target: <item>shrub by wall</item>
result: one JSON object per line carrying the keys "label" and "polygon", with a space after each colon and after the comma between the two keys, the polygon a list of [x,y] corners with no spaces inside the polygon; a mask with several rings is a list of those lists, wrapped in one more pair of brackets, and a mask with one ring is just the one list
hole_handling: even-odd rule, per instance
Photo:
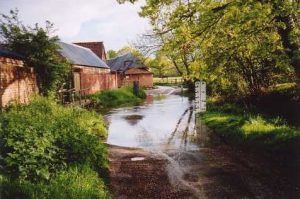
{"label": "shrub by wall", "polygon": [[[1,186],[8,186],[12,183],[22,187],[27,187],[27,195],[33,194],[41,188],[48,190],[44,193],[55,191],[50,189],[63,189],[56,180],[62,180],[64,175],[69,180],[68,184],[72,187],[78,177],[71,177],[72,173],[80,178],[84,179],[93,172],[95,178],[106,176],[107,168],[107,151],[104,143],[107,133],[103,120],[100,115],[83,109],[72,107],[64,107],[48,99],[39,97],[35,99],[28,105],[16,105],[11,107],[0,115],[0,174],[5,179]],[[82,169],[75,174],[74,168],[78,167],[80,168],[84,165],[90,169]],[[78,192],[81,189],[74,185]],[[101,178],[98,179],[102,182]]]}

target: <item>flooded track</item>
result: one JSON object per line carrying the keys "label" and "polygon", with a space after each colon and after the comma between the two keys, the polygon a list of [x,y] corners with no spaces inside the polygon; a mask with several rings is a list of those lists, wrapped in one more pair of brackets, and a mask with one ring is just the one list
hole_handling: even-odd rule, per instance
{"label": "flooded track", "polygon": [[159,87],[158,89],[147,91],[150,95],[144,104],[136,107],[115,109],[105,116],[109,126],[108,144],[110,144],[110,168],[111,188],[116,198],[216,198],[296,198],[294,187],[290,187],[280,173],[272,163],[258,157],[246,154],[221,142],[194,114],[191,101],[187,98],[175,94],[176,90],[170,87]]}

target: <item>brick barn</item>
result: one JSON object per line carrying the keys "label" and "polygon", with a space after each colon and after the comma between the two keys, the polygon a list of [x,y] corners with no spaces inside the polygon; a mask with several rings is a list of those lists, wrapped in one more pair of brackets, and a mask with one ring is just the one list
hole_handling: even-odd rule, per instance
{"label": "brick barn", "polygon": [[132,84],[133,81],[138,81],[140,86],[147,88],[152,88],[153,86],[153,74],[148,70],[150,69],[143,64],[142,64],[140,60],[132,54],[128,52],[128,54],[123,55],[107,61],[107,63],[112,71],[116,72],[118,75],[118,85],[119,87],[123,85]]}
{"label": "brick barn", "polygon": [[104,90],[109,89],[117,88],[117,78],[116,74],[111,74],[111,71],[108,65],[95,54],[91,49],[74,44],[69,44],[62,42],[60,42],[61,49],[59,50],[60,54],[64,57],[71,63],[73,72],[73,79],[74,87],[76,91],[81,91],[82,94],[92,94],[96,92]]}
{"label": "brick barn", "polygon": [[12,102],[27,103],[33,94],[38,94],[38,89],[36,76],[33,68],[29,67],[24,64],[23,57],[13,52],[9,51],[2,47],[0,49],[0,108],[8,105]]}

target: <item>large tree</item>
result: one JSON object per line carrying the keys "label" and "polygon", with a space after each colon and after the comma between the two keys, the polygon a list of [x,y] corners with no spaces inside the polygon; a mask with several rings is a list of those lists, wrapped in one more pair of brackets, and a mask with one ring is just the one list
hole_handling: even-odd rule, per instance
{"label": "large tree", "polygon": [[23,25],[18,16],[18,10],[11,10],[9,15],[1,14],[0,23],[0,30],[1,42],[5,44],[9,49],[22,55],[27,66],[34,67],[37,76],[39,88],[42,94],[47,95],[58,89],[63,84],[70,73],[70,65],[58,54],[59,44],[58,45],[59,38],[56,36],[52,36],[54,28],[52,23],[47,21],[44,28],[36,24],[32,27]]}
{"label": "large tree", "polygon": [[299,21],[300,3],[296,0],[219,0],[215,1],[207,0],[146,0],[146,4],[141,10],[140,15],[149,18],[153,28],[153,32],[156,37],[161,39],[161,45],[160,50],[164,51],[171,59],[181,74],[187,78],[194,79],[205,79],[215,86],[219,90],[230,88],[231,92],[236,90],[248,94],[257,94],[262,92],[270,86],[284,78],[293,81],[293,70],[299,81],[300,76],[299,65],[300,55],[299,51],[300,35]]}

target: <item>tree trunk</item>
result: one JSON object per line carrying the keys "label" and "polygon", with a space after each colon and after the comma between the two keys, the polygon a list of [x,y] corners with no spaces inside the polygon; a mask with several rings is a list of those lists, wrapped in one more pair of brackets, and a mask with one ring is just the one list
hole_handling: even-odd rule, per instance
{"label": "tree trunk", "polygon": [[285,51],[291,62],[291,64],[295,71],[297,78],[297,83],[299,87],[300,75],[300,49],[298,44],[291,41],[290,37],[294,27],[293,28],[293,23],[291,17],[291,16],[286,15],[288,16],[278,16],[275,18],[277,23],[284,23],[285,25],[285,27],[277,27],[278,33],[280,35],[283,46],[285,49]]}

